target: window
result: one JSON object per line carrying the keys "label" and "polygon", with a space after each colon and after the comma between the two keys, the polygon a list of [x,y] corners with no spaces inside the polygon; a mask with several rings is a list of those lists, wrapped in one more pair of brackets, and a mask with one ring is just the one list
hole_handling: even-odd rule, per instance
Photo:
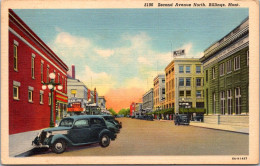
{"label": "window", "polygon": [[227,91],[227,104],[228,114],[232,114],[232,90],[231,89]]}
{"label": "window", "polygon": [[174,87],[174,79],[172,79],[172,90]]}
{"label": "window", "polygon": [[201,73],[201,66],[196,66],[196,73]]}
{"label": "window", "polygon": [[190,91],[186,91],[186,97],[190,97],[191,95],[191,91],[189,90]]}
{"label": "window", "polygon": [[165,94],[165,88],[162,88],[162,94]]}
{"label": "window", "polygon": [[13,86],[13,99],[18,100],[19,100],[19,87],[17,86]]}
{"label": "window", "polygon": [[186,73],[190,73],[190,66],[186,66]]}
{"label": "window", "polygon": [[33,102],[33,91],[32,90],[28,90],[28,100],[29,102]]}
{"label": "window", "polygon": [[47,78],[46,80],[47,80],[48,83],[49,81],[49,67],[47,65],[47,72],[46,70],[47,74],[47,76],[46,74]]}
{"label": "window", "polygon": [[225,114],[225,93],[223,90],[220,94],[221,104],[221,108],[220,108],[223,115]]}
{"label": "window", "polygon": [[230,61],[227,61],[226,65],[227,63],[227,73],[231,73],[232,71],[232,60],[228,60]]}
{"label": "window", "polygon": [[201,95],[201,91],[196,91],[196,96],[197,98],[201,98],[202,96]]}
{"label": "window", "polygon": [[249,66],[249,49],[247,52],[247,66]]}
{"label": "window", "polygon": [[191,78],[186,78],[186,86],[191,86]]}
{"label": "window", "polygon": [[31,61],[31,76],[34,80],[35,76],[35,56],[36,55],[32,54]]}
{"label": "window", "polygon": [[206,70],[206,82],[208,82],[208,70]]}
{"label": "window", "polygon": [[87,119],[83,119],[81,120],[77,120],[74,125],[75,127],[80,128],[89,127],[89,121]]}
{"label": "window", "polygon": [[162,83],[165,83],[165,79],[162,79]]}
{"label": "window", "polygon": [[240,68],[240,56],[238,56],[234,58],[234,70],[239,70]]}
{"label": "window", "polygon": [[184,73],[184,69],[183,66],[179,66],[179,73]]}
{"label": "window", "polygon": [[58,72],[58,83],[60,83],[60,74]]}
{"label": "window", "polygon": [[41,63],[41,82],[43,82],[43,69],[44,63]]}
{"label": "window", "polygon": [[224,75],[224,63],[223,63],[221,64],[220,64],[219,68],[219,72],[220,76]]}
{"label": "window", "polygon": [[216,96],[214,92],[213,94],[213,106],[212,104],[213,108],[213,113],[216,114]]}
{"label": "window", "polygon": [[179,81],[179,86],[184,86],[184,78],[180,78]]}
{"label": "window", "polygon": [[215,79],[215,67],[213,67],[212,70],[212,79]]}
{"label": "window", "polygon": [[235,113],[237,114],[241,114],[241,97],[240,88],[238,87],[239,88],[235,88]]}
{"label": "window", "polygon": [[91,120],[90,118],[90,123],[91,125],[104,126],[105,125],[103,121],[100,119],[96,118],[92,118]]}
{"label": "window", "polygon": [[40,104],[43,104],[43,93],[40,92]]}
{"label": "window", "polygon": [[179,91],[179,95],[180,97],[184,97],[184,91]]}
{"label": "window", "polygon": [[196,86],[201,86],[201,78],[196,78]]}
{"label": "window", "polygon": [[14,45],[13,49],[15,50],[13,50],[14,54],[14,70],[17,71],[18,71],[18,65],[17,61],[18,63],[17,49],[17,45]]}

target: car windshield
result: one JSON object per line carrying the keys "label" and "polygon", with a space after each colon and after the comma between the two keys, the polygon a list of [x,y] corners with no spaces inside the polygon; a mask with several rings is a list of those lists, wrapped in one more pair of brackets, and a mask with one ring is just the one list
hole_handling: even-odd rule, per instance
{"label": "car windshield", "polygon": [[67,119],[63,119],[60,123],[59,126],[62,127],[72,127],[73,123],[74,120],[70,118],[65,118]]}

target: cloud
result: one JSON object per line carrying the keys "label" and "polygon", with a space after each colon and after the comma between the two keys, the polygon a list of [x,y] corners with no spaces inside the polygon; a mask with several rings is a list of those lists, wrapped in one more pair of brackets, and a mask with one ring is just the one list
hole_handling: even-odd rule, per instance
{"label": "cloud", "polygon": [[110,75],[105,72],[94,72],[90,67],[86,65],[85,68],[84,72],[78,78],[87,85],[87,87],[91,89],[92,87],[92,91],[93,90],[95,86],[100,96],[103,96],[108,91],[112,88],[113,88],[115,84],[115,80],[113,79],[112,75]]}
{"label": "cloud", "polygon": [[108,58],[109,57],[114,54],[114,50],[106,49],[95,49],[96,53],[102,57]]}
{"label": "cloud", "polygon": [[61,29],[55,28],[57,29],[59,33],[57,35],[55,39],[51,44],[53,46],[53,50],[64,57],[83,57],[87,54],[85,54],[92,45],[90,40],[89,39],[78,36],[71,35],[71,34],[66,32],[62,32]]}
{"label": "cloud", "polygon": [[142,64],[148,65],[152,65],[153,64],[144,57],[138,57],[137,61]]}

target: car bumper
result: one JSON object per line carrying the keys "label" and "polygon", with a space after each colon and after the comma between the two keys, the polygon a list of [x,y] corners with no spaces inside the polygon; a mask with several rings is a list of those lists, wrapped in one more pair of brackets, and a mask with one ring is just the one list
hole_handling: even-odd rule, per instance
{"label": "car bumper", "polygon": [[117,134],[114,133],[111,137],[111,141],[112,139],[113,141],[117,138]]}

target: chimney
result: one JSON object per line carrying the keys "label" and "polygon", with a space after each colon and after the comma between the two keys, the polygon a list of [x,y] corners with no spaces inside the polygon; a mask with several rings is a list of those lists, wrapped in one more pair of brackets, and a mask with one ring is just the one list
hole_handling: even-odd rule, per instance
{"label": "chimney", "polygon": [[75,65],[72,65],[72,78],[75,79]]}

